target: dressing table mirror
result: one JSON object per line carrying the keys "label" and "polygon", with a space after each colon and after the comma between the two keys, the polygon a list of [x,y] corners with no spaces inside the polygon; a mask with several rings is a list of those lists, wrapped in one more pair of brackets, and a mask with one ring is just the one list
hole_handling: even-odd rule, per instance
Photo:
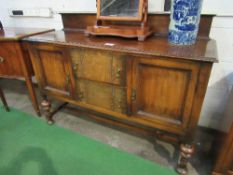
{"label": "dressing table mirror", "polygon": [[133,0],[129,1],[121,0],[97,0],[97,11],[96,24],[93,26],[88,26],[85,32],[86,36],[93,35],[103,35],[116,36],[128,38],[138,38],[139,41],[143,41],[152,33],[150,29],[147,25],[148,2],[148,0]]}
{"label": "dressing table mirror", "polygon": [[144,2],[143,0],[134,0],[130,1],[120,0],[110,0],[112,1],[106,0],[98,0],[97,3],[97,7],[99,7],[97,13],[97,19],[102,20],[115,20],[122,21],[120,20],[131,21],[141,21],[142,19],[142,13]]}

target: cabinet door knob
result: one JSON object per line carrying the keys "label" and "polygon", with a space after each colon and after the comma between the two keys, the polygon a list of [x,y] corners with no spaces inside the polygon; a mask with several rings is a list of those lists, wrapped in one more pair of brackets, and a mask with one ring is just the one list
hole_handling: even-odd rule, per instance
{"label": "cabinet door knob", "polygon": [[0,57],[0,63],[3,63],[5,59],[2,57]]}

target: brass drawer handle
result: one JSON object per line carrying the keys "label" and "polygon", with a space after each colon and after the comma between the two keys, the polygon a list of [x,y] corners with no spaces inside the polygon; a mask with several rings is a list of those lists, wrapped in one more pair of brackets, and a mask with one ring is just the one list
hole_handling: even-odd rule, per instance
{"label": "brass drawer handle", "polygon": [[2,57],[0,57],[0,63],[3,63],[5,59]]}
{"label": "brass drawer handle", "polygon": [[118,105],[117,106],[118,108],[122,108],[122,100],[120,98],[118,101]]}
{"label": "brass drawer handle", "polygon": [[119,78],[120,78],[122,70],[120,69],[122,68],[117,68],[116,77]]}
{"label": "brass drawer handle", "polygon": [[136,90],[134,90],[136,89],[132,90],[131,99],[133,101],[137,100],[136,99]]}
{"label": "brass drawer handle", "polygon": [[77,69],[78,71],[78,62],[77,64],[73,64],[72,68],[74,72],[74,75],[75,79],[78,79],[78,75],[76,74],[78,74]]}
{"label": "brass drawer handle", "polygon": [[66,84],[69,85],[70,81],[70,75],[67,75],[66,78]]}
{"label": "brass drawer handle", "polygon": [[83,99],[84,97],[84,93],[82,92],[80,92],[78,97],[80,98],[78,99]]}
{"label": "brass drawer handle", "polygon": [[72,68],[73,66],[73,70],[75,70],[75,72],[78,68],[78,62],[77,64],[73,64]]}

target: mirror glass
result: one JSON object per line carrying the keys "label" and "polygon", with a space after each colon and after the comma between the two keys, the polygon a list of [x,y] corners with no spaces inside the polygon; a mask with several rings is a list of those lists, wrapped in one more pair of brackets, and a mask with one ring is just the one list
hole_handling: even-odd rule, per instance
{"label": "mirror glass", "polygon": [[139,9],[140,0],[101,0],[100,7],[100,16],[121,17],[138,17]]}
{"label": "mirror glass", "polygon": [[164,10],[165,12],[169,12],[171,8],[171,0],[165,0],[164,5]]}

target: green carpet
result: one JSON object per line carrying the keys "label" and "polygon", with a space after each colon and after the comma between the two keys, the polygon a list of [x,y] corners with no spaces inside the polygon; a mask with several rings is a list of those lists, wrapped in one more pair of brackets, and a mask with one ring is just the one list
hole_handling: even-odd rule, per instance
{"label": "green carpet", "polygon": [[76,133],[57,126],[48,126],[44,121],[15,109],[11,109],[11,112],[7,113],[0,105],[0,175],[175,175],[176,173],[172,170],[141,158],[119,150],[108,145],[106,145]]}

